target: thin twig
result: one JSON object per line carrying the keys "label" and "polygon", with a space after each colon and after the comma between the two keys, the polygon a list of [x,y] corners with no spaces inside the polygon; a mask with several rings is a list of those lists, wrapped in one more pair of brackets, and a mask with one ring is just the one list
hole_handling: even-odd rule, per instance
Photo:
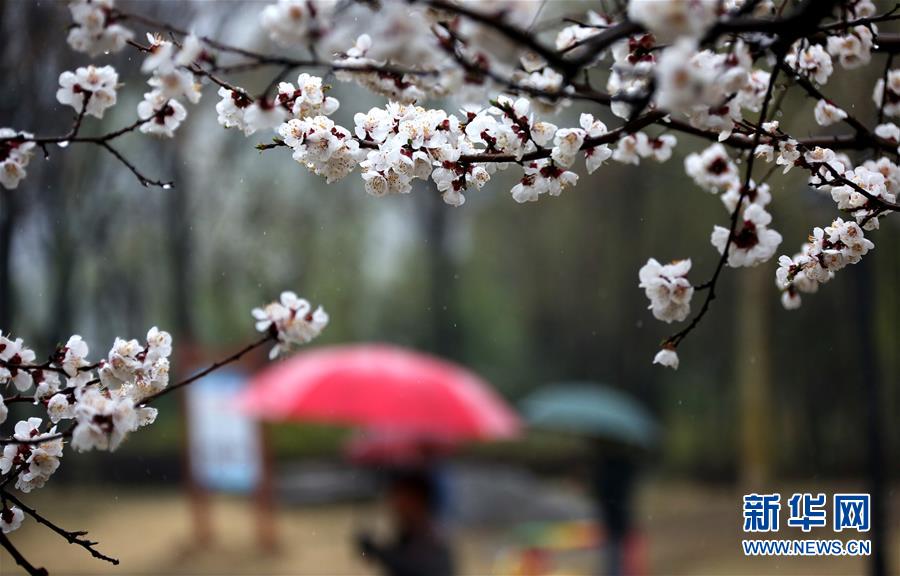
{"label": "thin twig", "polygon": [[711,303],[716,297],[715,289],[719,278],[729,258],[729,249],[733,242],[738,220],[746,197],[750,191],[752,172],[755,156],[754,152],[759,143],[762,132],[761,126],[766,120],[767,114],[779,68],[775,67],[772,71],[757,123],[758,129],[754,136],[754,144],[747,153],[746,172],[741,192],[731,216],[730,222],[729,235],[712,277],[702,286],[708,289],[703,303],[699,311],[686,327],[667,338],[663,343],[663,347],[677,348],[681,341],[697,327],[710,308]]}
{"label": "thin twig", "polygon": [[60,527],[42,515],[35,509],[25,504],[19,499],[7,491],[3,491],[2,496],[6,499],[12,502],[26,513],[31,516],[38,522],[46,526],[62,537],[71,544],[77,545],[89,551],[93,557],[110,563],[114,565],[118,565],[120,560],[106,555],[93,548],[99,543],[83,537],[87,535],[87,531],[69,531]]}
{"label": "thin twig", "polygon": [[36,567],[30,563],[12,543],[4,533],[0,532],[0,545],[8,552],[18,565],[22,567],[30,576],[48,576],[47,570],[41,567]]}
{"label": "thin twig", "polygon": [[246,354],[259,347],[275,339],[274,335],[268,333],[258,340],[247,345],[233,354],[223,359],[212,364],[206,368],[180,382],[166,388],[142,400],[141,405],[147,405],[161,397],[173,391],[190,384],[204,377],[210,373],[226,365],[238,360]]}

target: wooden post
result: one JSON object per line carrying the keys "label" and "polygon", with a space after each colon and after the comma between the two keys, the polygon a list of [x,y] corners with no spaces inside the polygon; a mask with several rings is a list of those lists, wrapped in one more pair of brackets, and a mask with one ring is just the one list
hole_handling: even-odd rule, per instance
{"label": "wooden post", "polygon": [[763,266],[742,271],[742,278],[738,285],[735,366],[739,395],[740,446],[738,468],[739,480],[742,486],[755,490],[762,489],[771,476],[771,442],[770,433],[773,423],[771,419],[771,357],[770,353],[769,304],[771,295],[769,274]]}
{"label": "wooden post", "polygon": [[[213,542],[213,535],[210,514],[209,496],[205,488],[198,483],[194,475],[189,408],[187,397],[188,389],[184,388],[177,392],[182,429],[182,467],[184,476],[183,483],[185,491],[188,496],[193,538],[191,544],[196,547],[203,548],[211,546]],[[179,365],[182,373],[187,373],[197,365],[197,355],[191,347],[185,347],[186,352],[180,355]]]}
{"label": "wooden post", "polygon": [[261,550],[270,553],[276,551],[278,547],[275,512],[274,507],[274,486],[272,453],[270,433],[270,426],[263,422],[257,422],[261,465],[261,474],[255,494],[256,502],[258,544]]}

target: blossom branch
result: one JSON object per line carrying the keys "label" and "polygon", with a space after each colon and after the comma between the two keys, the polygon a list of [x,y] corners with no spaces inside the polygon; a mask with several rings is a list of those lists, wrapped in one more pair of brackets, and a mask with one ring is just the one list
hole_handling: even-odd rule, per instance
{"label": "blossom branch", "polygon": [[[744,182],[737,202],[731,214],[729,231],[727,241],[711,278],[701,286],[706,290],[706,295],[700,309],[687,326],[667,338],[661,346],[665,349],[676,349],[680,344],[699,324],[710,308],[711,303],[716,297],[716,288],[718,280],[729,258],[729,250],[733,242],[740,213],[744,207],[744,202],[751,189],[753,167],[755,156],[754,152],[760,142],[762,132],[762,124],[766,121],[775,83],[780,69],[776,67],[771,74],[757,124],[757,130],[754,135],[753,145],[747,154]],[[776,61],[780,60],[780,55],[776,54]]]}
{"label": "blossom branch", "polygon": [[153,118],[139,119],[124,127],[99,136],[78,136],[79,131],[87,104],[79,114],[71,130],[66,134],[58,136],[15,136],[0,138],[0,146],[7,143],[19,144],[24,143],[34,143],[45,150],[45,156],[49,156],[46,152],[46,146],[50,144],[56,144],[63,148],[73,143],[84,143],[98,146],[106,150],[131,171],[143,186],[154,186],[166,188],[172,186],[172,182],[153,179],[146,176],[131,162],[112,145],[112,141],[126,134],[136,131],[142,126],[153,120]]}

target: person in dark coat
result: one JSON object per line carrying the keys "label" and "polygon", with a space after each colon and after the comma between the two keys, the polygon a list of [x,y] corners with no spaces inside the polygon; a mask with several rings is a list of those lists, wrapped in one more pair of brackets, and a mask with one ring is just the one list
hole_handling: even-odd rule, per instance
{"label": "person in dark coat", "polygon": [[357,545],[364,558],[379,565],[385,576],[454,576],[455,570],[452,552],[437,524],[435,511],[438,497],[432,477],[425,471],[409,470],[395,473],[391,479],[388,495],[388,502],[396,532],[389,542],[379,543],[369,534],[357,535]]}

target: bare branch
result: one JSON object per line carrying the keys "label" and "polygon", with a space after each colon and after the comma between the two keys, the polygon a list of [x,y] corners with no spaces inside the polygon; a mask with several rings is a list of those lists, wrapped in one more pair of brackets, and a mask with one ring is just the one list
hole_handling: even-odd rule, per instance
{"label": "bare branch", "polygon": [[25,504],[19,499],[5,490],[1,493],[3,498],[12,502],[26,513],[35,519],[38,523],[43,524],[62,537],[71,544],[77,545],[89,551],[93,557],[110,563],[114,565],[119,565],[119,560],[99,552],[95,547],[99,543],[83,538],[87,535],[87,531],[69,531],[60,527],[42,515],[35,509]]}

